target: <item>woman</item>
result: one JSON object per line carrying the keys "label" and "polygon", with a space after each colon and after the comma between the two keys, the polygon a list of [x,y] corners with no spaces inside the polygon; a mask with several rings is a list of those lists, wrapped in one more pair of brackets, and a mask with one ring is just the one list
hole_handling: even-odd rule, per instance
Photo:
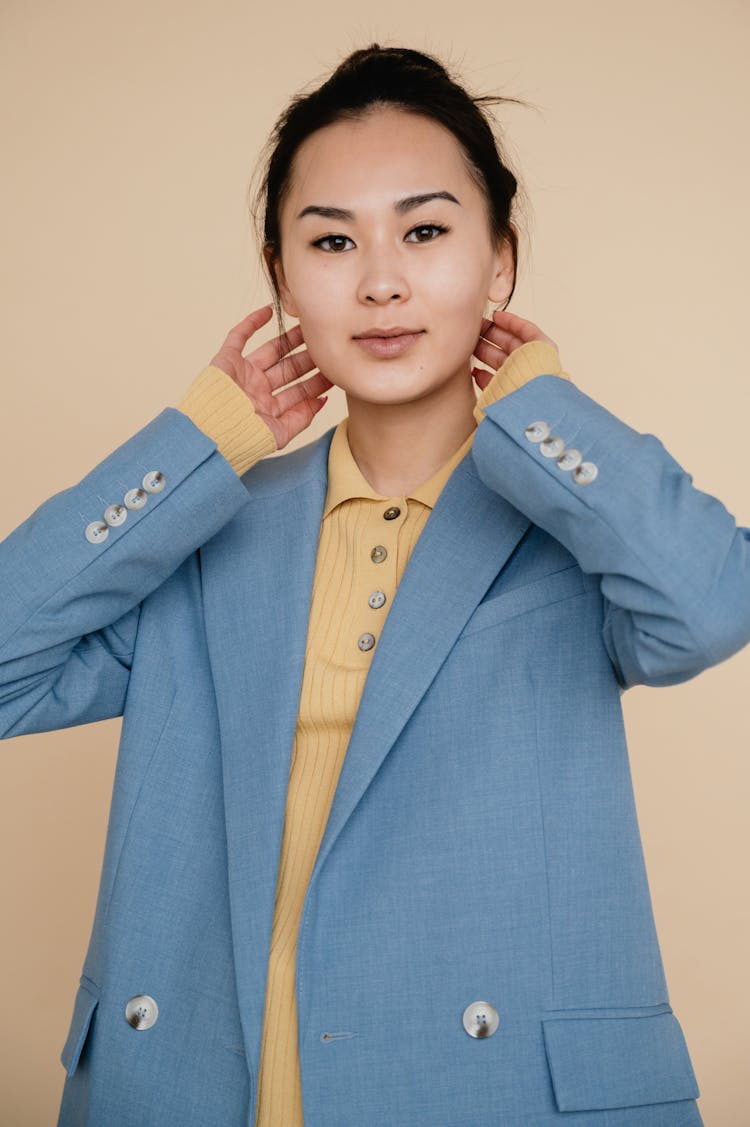
{"label": "woman", "polygon": [[[243,355],[244,347],[273,314],[269,305],[238,323],[176,408],[168,407],[70,489],[49,499],[0,546],[6,594],[2,611],[2,735],[9,736],[124,716],[97,912],[63,1059],[67,1074],[59,1125],[236,1125],[450,1127],[465,1122],[661,1127],[700,1124],[697,1083],[664,978],[634,808],[619,696],[632,684],[673,685],[734,654],[750,640],[750,536],[717,499],[699,491],[655,436],[637,433],[579,389],[562,368],[555,344],[533,323],[501,310],[484,318],[485,303],[508,304],[516,280],[515,179],[502,162],[481,107],[428,55],[374,46],[349,56],[321,88],[294,102],[279,121],[264,182],[264,252],[277,301],[299,325]],[[348,418],[296,452],[268,460],[311,423],[332,384],[346,392]]]}

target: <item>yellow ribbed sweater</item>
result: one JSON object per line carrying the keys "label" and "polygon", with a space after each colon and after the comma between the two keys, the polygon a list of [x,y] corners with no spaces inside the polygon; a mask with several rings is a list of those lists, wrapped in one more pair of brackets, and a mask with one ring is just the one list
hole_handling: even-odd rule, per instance
{"label": "yellow ribbed sweater", "polygon": [[[369,667],[385,619],[410,555],[448,477],[472,445],[475,430],[430,479],[405,497],[378,495],[364,478],[350,451],[345,418],[334,431],[328,459],[328,488],[320,532],[297,726],[290,769],[269,956],[255,1127],[303,1127],[295,982],[297,935],[306,889],[322,837]],[[274,436],[235,381],[217,367],[209,366],[197,376],[177,406],[217,443],[218,450],[239,474],[277,448]],[[474,412],[477,423],[483,418],[483,408],[543,372],[565,377],[556,349],[542,342],[530,342],[513,352],[480,395]]]}

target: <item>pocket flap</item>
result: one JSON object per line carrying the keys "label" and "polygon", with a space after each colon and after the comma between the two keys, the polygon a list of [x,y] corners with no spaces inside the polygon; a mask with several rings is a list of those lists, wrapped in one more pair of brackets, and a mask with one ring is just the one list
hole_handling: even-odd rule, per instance
{"label": "pocket flap", "polygon": [[543,1019],[542,1023],[547,1056],[558,1110],[563,1111],[606,1109],[697,1098],[700,1094],[681,1027],[671,1010],[655,1014],[612,1017],[566,1017]]}
{"label": "pocket flap", "polygon": [[82,976],[76,996],[72,1018],[67,1039],[61,1054],[61,1060],[69,1077],[75,1073],[81,1053],[87,1037],[94,1011],[99,1001],[99,990],[92,981]]}

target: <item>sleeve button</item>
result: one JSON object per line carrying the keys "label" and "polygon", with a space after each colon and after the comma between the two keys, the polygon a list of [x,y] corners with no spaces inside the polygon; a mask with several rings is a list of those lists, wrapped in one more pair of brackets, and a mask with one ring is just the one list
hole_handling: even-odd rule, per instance
{"label": "sleeve button", "polygon": [[548,458],[557,458],[565,448],[565,443],[563,438],[559,436],[548,436],[540,442],[540,451],[542,455]]}
{"label": "sleeve button", "polygon": [[568,471],[575,469],[582,461],[582,452],[575,448],[567,448],[557,459],[557,465],[561,470]]}
{"label": "sleeve button", "polygon": [[524,433],[526,438],[532,442],[539,442],[546,438],[550,433],[551,429],[549,425],[546,421],[537,421],[528,425],[525,429]]}
{"label": "sleeve button", "polygon": [[115,527],[123,524],[127,517],[127,508],[121,504],[112,504],[103,512],[104,520],[108,526]]}
{"label": "sleeve button", "polygon": [[103,542],[109,534],[109,529],[107,525],[104,521],[93,521],[86,527],[85,532],[86,539],[91,543],[96,544]]}
{"label": "sleeve button", "polygon": [[140,488],[135,488],[128,491],[124,497],[124,503],[127,509],[134,510],[142,509],[146,505],[148,498],[147,492]]}
{"label": "sleeve button", "polygon": [[159,471],[150,471],[144,477],[142,481],[142,485],[146,492],[153,494],[161,492],[164,489],[166,482],[164,475]]}
{"label": "sleeve button", "polygon": [[580,485],[587,485],[595,479],[598,473],[598,467],[592,462],[583,462],[575,468],[572,475],[575,482]]}

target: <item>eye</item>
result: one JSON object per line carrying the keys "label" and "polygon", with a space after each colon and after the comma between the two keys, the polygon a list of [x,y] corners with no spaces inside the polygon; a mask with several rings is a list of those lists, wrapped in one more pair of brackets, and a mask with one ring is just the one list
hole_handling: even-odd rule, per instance
{"label": "eye", "polygon": [[[439,235],[448,231],[448,228],[440,224],[421,224],[409,231],[406,237],[409,241],[423,242],[434,241]],[[415,240],[410,239],[411,234],[419,236]]]}
{"label": "eye", "polygon": [[348,249],[340,244],[353,241],[346,236],[340,235],[328,235],[314,241],[312,245],[330,253],[338,253],[346,249]]}

